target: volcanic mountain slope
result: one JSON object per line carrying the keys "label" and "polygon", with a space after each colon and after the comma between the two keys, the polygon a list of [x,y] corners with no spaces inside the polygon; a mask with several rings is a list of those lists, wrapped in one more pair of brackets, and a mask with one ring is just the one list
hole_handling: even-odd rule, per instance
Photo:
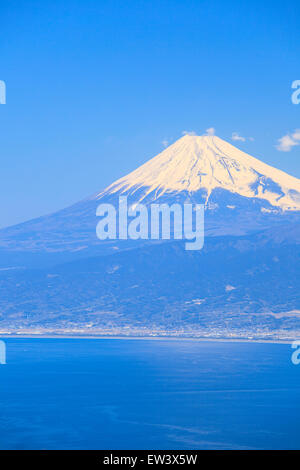
{"label": "volcanic mountain slope", "polygon": [[186,135],[177,141],[158,155],[128,175],[120,179],[101,192],[59,212],[4,229],[0,231],[0,251],[2,259],[10,252],[37,253],[67,253],[77,256],[91,255],[91,250],[113,252],[116,248],[120,249],[120,243],[110,241],[102,243],[96,238],[95,229],[97,223],[96,209],[99,204],[109,202],[118,205],[118,196],[127,194],[130,205],[140,201],[146,204],[154,202],[195,202],[205,204],[205,225],[206,235],[242,235],[276,225],[299,220],[300,208],[300,180],[269,166],[243,152],[216,136],[190,136]]}

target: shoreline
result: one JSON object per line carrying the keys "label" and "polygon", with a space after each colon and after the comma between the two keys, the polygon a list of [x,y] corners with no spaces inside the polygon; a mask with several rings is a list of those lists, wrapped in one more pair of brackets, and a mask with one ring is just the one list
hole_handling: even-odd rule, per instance
{"label": "shoreline", "polygon": [[163,336],[139,336],[97,335],[35,335],[25,334],[21,335],[17,334],[11,334],[1,335],[0,333],[0,339],[7,339],[11,338],[16,339],[18,338],[23,339],[75,339],[116,340],[139,340],[162,341],[180,341],[219,342],[242,343],[260,343],[264,344],[268,343],[273,344],[290,344],[298,338],[295,338],[290,340],[270,339],[258,339],[236,338],[215,338],[197,337]]}

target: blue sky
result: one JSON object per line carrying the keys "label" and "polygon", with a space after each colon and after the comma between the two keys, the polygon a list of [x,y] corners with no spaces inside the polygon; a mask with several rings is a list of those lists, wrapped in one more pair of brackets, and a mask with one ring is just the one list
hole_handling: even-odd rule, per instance
{"label": "blue sky", "polygon": [[[270,164],[300,178],[300,146],[296,145],[284,153],[276,149],[277,139],[300,128],[300,106],[291,103],[292,82],[300,78],[300,1],[176,1],[101,1],[81,0],[47,1],[13,0],[0,3],[1,27],[0,52],[0,79],[7,83],[7,104],[0,106],[1,140],[1,210],[0,227],[9,225],[59,209],[98,191],[119,177],[132,170],[163,149],[164,141],[171,143],[186,130],[202,134],[209,127],[216,128],[216,134]],[[231,141],[233,131],[247,140]]]}

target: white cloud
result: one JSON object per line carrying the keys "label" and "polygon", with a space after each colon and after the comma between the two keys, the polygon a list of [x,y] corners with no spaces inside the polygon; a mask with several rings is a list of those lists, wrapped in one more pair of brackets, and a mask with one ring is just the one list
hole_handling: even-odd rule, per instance
{"label": "white cloud", "polygon": [[300,139],[300,129],[296,129],[292,135],[293,139],[296,139],[294,140],[299,141]]}
{"label": "white cloud", "polygon": [[[202,135],[215,135],[215,128],[211,127],[211,128],[206,129],[205,133]],[[197,136],[197,133],[194,131],[189,131],[185,130],[181,133],[184,135]]]}
{"label": "white cloud", "polygon": [[296,146],[300,145],[300,129],[296,129],[293,133],[288,133],[279,139],[278,138],[278,143],[275,148],[279,151],[287,152],[291,151],[294,146]]}
{"label": "white cloud", "polygon": [[246,140],[246,138],[242,136],[240,136],[237,132],[233,132],[232,135],[232,137],[231,137],[233,141],[240,141],[245,142]]}
{"label": "white cloud", "polygon": [[165,138],[162,142],[162,144],[164,147],[168,147],[169,143],[170,142],[166,139]]}
{"label": "white cloud", "polygon": [[236,289],[237,288],[231,285],[226,285],[225,289],[227,293],[228,292],[229,292]]}
{"label": "white cloud", "polygon": [[211,127],[207,129],[206,130],[206,135],[215,135],[215,128]]}
{"label": "white cloud", "polygon": [[196,132],[194,131],[186,131],[186,130],[182,132],[183,135],[187,135],[194,136],[196,135]]}
{"label": "white cloud", "polygon": [[290,135],[286,135],[279,139],[278,138],[278,143],[276,146],[277,150],[280,151],[287,152],[291,151],[292,147],[295,146],[299,145],[299,143],[293,139]]}

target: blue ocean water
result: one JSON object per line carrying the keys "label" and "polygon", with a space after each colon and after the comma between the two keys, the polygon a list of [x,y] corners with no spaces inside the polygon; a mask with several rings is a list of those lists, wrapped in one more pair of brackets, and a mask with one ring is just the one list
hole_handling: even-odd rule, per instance
{"label": "blue ocean water", "polygon": [[292,365],[290,345],[274,344],[206,342],[174,340],[59,339],[7,339],[7,365],[0,365],[0,449],[242,449],[246,448],[287,449],[300,449],[300,366]]}

